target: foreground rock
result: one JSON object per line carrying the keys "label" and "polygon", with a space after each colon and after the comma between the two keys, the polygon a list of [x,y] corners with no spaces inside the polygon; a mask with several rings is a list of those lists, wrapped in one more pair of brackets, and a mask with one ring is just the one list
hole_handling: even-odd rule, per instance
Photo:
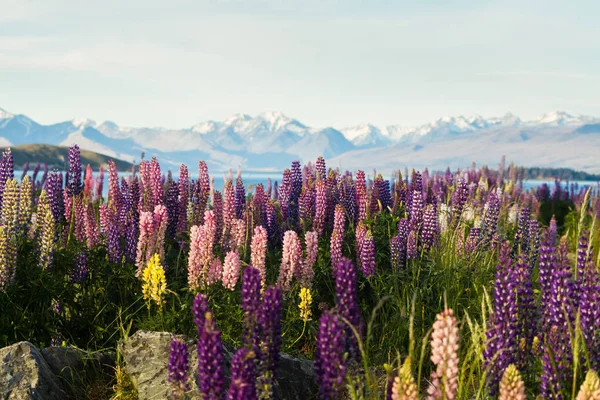
{"label": "foreground rock", "polygon": [[[176,335],[164,332],[138,331],[124,343],[120,347],[125,363],[125,370],[132,379],[138,390],[139,400],[160,399],[168,398],[170,390],[168,379],[168,360],[171,341]],[[276,373],[277,379],[276,395],[280,399],[306,400],[315,398],[318,390],[311,361],[298,359],[281,353],[281,359]],[[187,342],[190,356],[190,377],[196,376],[197,368],[197,354],[195,341],[178,336]],[[229,376],[229,365],[235,349],[224,347],[224,356],[226,363],[226,375]],[[199,392],[195,391],[190,393],[190,397],[197,396]],[[190,387],[195,389],[195,385],[191,377]]]}
{"label": "foreground rock", "polygon": [[20,342],[10,346],[0,349],[0,398],[14,400],[59,400],[85,398],[85,385],[94,380],[111,377],[115,363],[115,353],[91,353],[79,349],[67,347],[51,347],[39,350],[29,342]]}

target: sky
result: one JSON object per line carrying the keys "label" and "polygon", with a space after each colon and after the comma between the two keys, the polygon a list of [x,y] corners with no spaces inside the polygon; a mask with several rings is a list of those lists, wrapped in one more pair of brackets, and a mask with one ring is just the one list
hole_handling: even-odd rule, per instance
{"label": "sky", "polygon": [[195,0],[85,0],[0,0],[0,108],[27,116],[44,124],[85,117],[98,121],[111,120],[123,126],[186,128],[205,120],[223,120],[237,113],[256,114],[277,109],[309,126],[342,128],[364,123],[419,125],[444,116],[463,115],[501,116],[510,111],[526,120],[554,110],[600,117],[600,24],[600,1],[508,0],[495,2],[480,0],[344,0],[231,0],[217,1]]}

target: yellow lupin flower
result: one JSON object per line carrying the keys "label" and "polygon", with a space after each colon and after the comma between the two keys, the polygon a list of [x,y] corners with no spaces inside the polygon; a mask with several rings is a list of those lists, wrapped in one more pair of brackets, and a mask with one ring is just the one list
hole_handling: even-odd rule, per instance
{"label": "yellow lupin flower", "polygon": [[166,292],[166,279],[163,267],[160,262],[160,258],[159,254],[155,254],[150,259],[146,268],[144,269],[142,278],[143,280],[142,290],[143,290],[144,299],[151,299],[158,305],[159,309],[162,309],[163,302],[163,296]]}
{"label": "yellow lupin flower", "polygon": [[310,289],[306,288],[301,288],[299,296],[300,296],[301,301],[299,305],[300,311],[300,317],[305,323],[310,320],[311,312],[312,297],[311,294]]}

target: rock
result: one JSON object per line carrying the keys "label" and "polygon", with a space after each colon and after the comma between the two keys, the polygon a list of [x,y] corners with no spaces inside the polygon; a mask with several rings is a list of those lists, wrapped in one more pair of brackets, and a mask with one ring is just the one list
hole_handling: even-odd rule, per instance
{"label": "rock", "polygon": [[[132,379],[138,390],[139,399],[167,399],[171,390],[168,381],[168,360],[171,341],[177,336],[187,342],[190,359],[189,383],[192,390],[189,394],[191,399],[199,396],[193,377],[196,376],[197,366],[197,360],[196,341],[166,332],[138,331],[124,343],[120,343],[120,350],[125,362],[125,370]],[[306,400],[315,398],[318,390],[311,361],[298,359],[282,353],[279,366],[276,372],[277,381],[275,390],[277,397],[281,399]],[[226,365],[226,376],[229,377],[229,365],[235,349],[224,345],[224,357]]]}
{"label": "rock", "polygon": [[67,383],[63,386],[66,386],[75,398],[81,398],[85,396],[85,386],[91,382],[102,381],[109,382],[114,375],[114,369],[116,360],[116,356],[114,352],[89,352],[77,348],[71,347],[52,346],[41,350],[42,355],[50,367],[54,374],[61,378]]}
{"label": "rock", "polygon": [[54,373],[38,349],[28,342],[20,342],[10,346],[0,349],[0,359],[2,363],[0,367],[0,398],[7,400],[62,400],[66,398],[66,394],[59,379]]}

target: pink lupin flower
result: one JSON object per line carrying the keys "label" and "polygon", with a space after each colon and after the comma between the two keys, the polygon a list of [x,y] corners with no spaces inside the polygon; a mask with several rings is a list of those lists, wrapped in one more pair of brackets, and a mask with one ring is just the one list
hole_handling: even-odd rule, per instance
{"label": "pink lupin flower", "polygon": [[72,219],[73,205],[73,196],[67,191],[66,187],[63,191],[64,208],[64,212],[65,220],[70,224]]}
{"label": "pink lupin flower", "polygon": [[239,278],[241,266],[239,254],[235,251],[231,251],[226,254],[224,263],[222,280],[223,286],[229,290],[233,291]]}
{"label": "pink lupin flower", "polygon": [[326,187],[324,181],[319,179],[316,183],[315,208],[315,216],[313,222],[313,230],[320,236],[322,235],[325,224],[325,220],[327,208],[327,192]]}
{"label": "pink lupin flower", "polygon": [[282,258],[278,280],[278,285],[282,291],[290,291],[291,281],[296,271],[302,269],[302,248],[297,233],[291,230],[289,230],[284,233],[283,242]]}
{"label": "pink lupin flower", "polygon": [[267,231],[263,226],[259,225],[254,228],[254,233],[252,238],[251,247],[251,265],[259,271],[263,285],[264,285],[266,278],[266,270],[265,261],[267,246]]}
{"label": "pink lupin flower", "polygon": [[526,400],[525,386],[520,374],[518,370],[514,364],[510,364],[505,370],[501,381],[499,385],[500,392],[498,399],[501,400]]}
{"label": "pink lupin flower", "polygon": [[91,249],[93,247],[98,244],[98,228],[95,213],[92,204],[88,202],[86,207],[85,218],[85,231],[87,242],[87,247]]}
{"label": "pink lupin flower", "polygon": [[190,234],[190,248],[188,258],[188,286],[190,290],[196,290],[199,286],[199,281],[203,267],[203,260],[201,244],[202,244],[203,228],[204,227],[195,225],[191,227]]}
{"label": "pink lupin flower", "polygon": [[356,200],[358,212],[358,218],[360,222],[365,219],[367,215],[367,189],[366,184],[365,175],[364,171],[358,170],[356,174]]}
{"label": "pink lupin flower", "polygon": [[168,213],[167,209],[164,205],[160,204],[155,207],[153,217],[154,244],[147,254],[148,261],[155,253],[158,253],[160,257],[161,263],[164,267],[165,263],[164,243],[168,222]]}
{"label": "pink lupin flower", "polygon": [[345,224],[345,215],[343,207],[339,204],[335,206],[334,217],[334,229],[330,240],[330,244],[331,266],[337,266],[342,257],[342,247],[344,238]]}
{"label": "pink lupin flower", "polygon": [[302,287],[310,288],[314,275],[314,266],[317,259],[318,251],[318,235],[313,231],[309,231],[305,233],[306,256],[302,264],[302,268],[299,270],[299,274],[296,275]]}
{"label": "pink lupin flower", "polygon": [[213,210],[206,210],[204,213],[204,242],[204,251],[205,265],[207,265],[212,257],[212,253],[215,240],[216,230],[216,222]]}
{"label": "pink lupin flower", "polygon": [[76,240],[82,243],[86,242],[85,225],[85,209],[82,196],[81,194],[74,197],[74,226],[75,236]]}
{"label": "pink lupin flower", "polygon": [[218,256],[214,256],[210,263],[207,275],[207,285],[212,286],[220,281],[223,274],[223,264]]}
{"label": "pink lupin flower", "polygon": [[112,207],[119,213],[122,203],[122,198],[120,189],[119,182],[118,174],[116,166],[113,160],[109,160],[108,164],[109,180],[108,204]]}
{"label": "pink lupin flower", "polygon": [[92,198],[93,184],[94,180],[93,179],[93,172],[92,168],[90,164],[88,164],[86,168],[84,180],[84,188],[83,192],[85,197],[91,200]]}
{"label": "pink lupin flower", "polygon": [[163,186],[161,180],[161,172],[160,165],[156,157],[153,157],[150,164],[150,178],[152,201],[152,208],[162,203],[163,195]]}
{"label": "pink lupin flower", "polygon": [[231,179],[225,181],[224,192],[223,214],[223,218],[224,226],[225,231],[230,231],[232,225],[235,218],[235,194],[233,185]]}
{"label": "pink lupin flower", "polygon": [[355,231],[356,254],[357,266],[361,269],[361,261],[362,249],[365,239],[367,233],[367,229],[363,221],[360,219]]}
{"label": "pink lupin flower", "polygon": [[[140,214],[140,221],[139,226],[140,232],[138,240],[136,259],[136,265],[137,267],[136,276],[139,276],[148,263],[149,259],[147,256],[153,233],[154,223],[153,212],[143,211]],[[102,228],[106,231],[106,226]]]}
{"label": "pink lupin flower", "polygon": [[99,172],[96,180],[95,197],[96,200],[101,200],[102,198],[103,193],[104,177],[104,170],[102,165],[100,165]]}
{"label": "pink lupin flower", "polygon": [[458,328],[452,309],[446,309],[445,311],[437,315],[436,320],[433,326],[432,341],[432,353],[431,360],[438,368],[432,373],[431,384],[427,391],[428,395],[427,400],[455,400],[458,383],[458,366],[459,362],[458,355]]}

